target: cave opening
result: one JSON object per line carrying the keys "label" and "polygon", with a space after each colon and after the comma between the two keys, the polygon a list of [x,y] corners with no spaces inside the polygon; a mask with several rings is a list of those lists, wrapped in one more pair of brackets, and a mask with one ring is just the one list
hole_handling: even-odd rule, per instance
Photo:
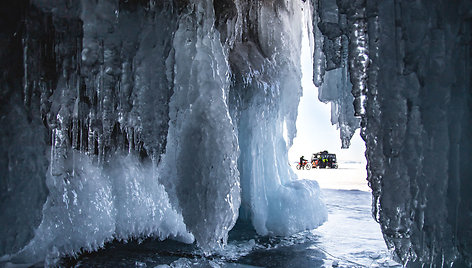
{"label": "cave opening", "polygon": [[[361,137],[359,127],[352,136],[349,148],[343,148],[342,139],[335,103],[321,101],[319,89],[313,83],[313,59],[309,36],[303,31],[301,58],[302,83],[303,93],[300,99],[296,124],[297,132],[288,153],[289,164],[299,179],[316,180],[320,186],[322,199],[326,205],[329,217],[325,223],[310,232],[319,238],[320,248],[333,256],[333,266],[338,259],[349,263],[348,259],[354,261],[352,265],[364,265],[363,259],[358,257],[364,254],[376,261],[393,267],[400,265],[394,261],[385,244],[379,224],[373,219],[371,211],[372,205],[372,190],[368,185],[366,168],[367,162],[365,155],[365,144]],[[314,161],[323,150],[336,155],[337,168],[325,167]],[[307,159],[312,166],[299,168],[300,157]]]}
{"label": "cave opening", "polygon": [[[316,179],[322,188],[352,190],[352,189],[361,190],[367,192],[371,191],[367,184],[366,160],[365,155],[365,144],[360,135],[360,129],[355,130],[354,134],[351,139],[349,148],[342,148],[342,143],[340,135],[339,124],[334,118],[337,117],[334,104],[321,102],[318,97],[319,91],[312,81],[313,74],[312,53],[310,50],[310,41],[307,35],[307,31],[303,31],[301,58],[302,82],[303,93],[298,106],[298,112],[296,124],[297,133],[289,152],[289,161],[292,168],[301,177],[308,176]],[[297,171],[296,166],[301,156],[311,162],[314,154],[323,151],[327,151],[336,155],[337,169],[315,167],[310,171],[303,169]]]}

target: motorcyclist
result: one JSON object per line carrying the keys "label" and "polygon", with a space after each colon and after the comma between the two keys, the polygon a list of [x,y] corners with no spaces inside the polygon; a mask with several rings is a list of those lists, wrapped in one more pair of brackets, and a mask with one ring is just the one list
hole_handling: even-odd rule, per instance
{"label": "motorcyclist", "polygon": [[307,160],[306,158],[305,160],[303,154],[300,158],[300,166],[303,166],[304,161],[308,161]]}

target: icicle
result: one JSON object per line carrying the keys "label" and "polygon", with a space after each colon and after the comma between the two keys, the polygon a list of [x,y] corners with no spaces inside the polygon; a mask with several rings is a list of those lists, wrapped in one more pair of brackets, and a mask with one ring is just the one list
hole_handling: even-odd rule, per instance
{"label": "icicle", "polygon": [[313,7],[313,16],[312,20],[314,33],[313,32],[314,39],[313,72],[313,82],[315,86],[319,87],[323,84],[325,72],[325,55],[323,52],[323,36],[321,32],[318,27],[318,24],[320,20],[319,13],[319,8],[316,1],[315,3],[312,3]]}
{"label": "icicle", "polygon": [[352,93],[355,98],[354,103],[355,115],[360,116],[365,114],[365,103],[367,88],[367,78],[368,56],[368,48],[366,28],[367,28],[365,19],[359,19],[351,25],[350,40],[350,53],[349,62],[351,77],[351,81],[353,85]]}
{"label": "icicle", "polygon": [[30,79],[29,75],[29,71],[28,69],[29,67],[28,62],[29,58],[28,53],[28,35],[26,35],[26,36],[22,38],[23,50],[23,66],[24,70],[23,83],[23,90],[24,98],[23,100],[25,107],[29,107],[30,103],[30,93],[31,95],[30,88],[29,79]]}

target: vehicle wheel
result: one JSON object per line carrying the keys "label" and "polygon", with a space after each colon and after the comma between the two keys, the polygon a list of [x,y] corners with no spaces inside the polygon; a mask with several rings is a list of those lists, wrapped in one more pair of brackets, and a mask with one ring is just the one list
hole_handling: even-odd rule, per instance
{"label": "vehicle wheel", "polygon": [[299,170],[301,169],[301,165],[299,164],[297,164],[296,169]]}
{"label": "vehicle wheel", "polygon": [[309,164],[306,164],[305,168],[307,169],[305,170],[310,170],[312,166],[310,166],[312,165],[308,163]]}

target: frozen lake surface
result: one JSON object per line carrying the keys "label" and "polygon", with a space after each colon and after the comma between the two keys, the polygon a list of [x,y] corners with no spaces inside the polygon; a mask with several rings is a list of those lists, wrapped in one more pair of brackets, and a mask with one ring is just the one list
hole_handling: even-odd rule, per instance
{"label": "frozen lake surface", "polygon": [[328,221],[315,230],[307,231],[288,237],[263,237],[256,234],[249,224],[240,223],[231,231],[227,248],[210,256],[205,256],[193,245],[188,245],[172,241],[159,241],[147,240],[140,243],[135,241],[125,244],[116,242],[111,244],[105,249],[95,253],[82,255],[77,260],[73,259],[63,260],[63,265],[81,267],[237,267],[374,267],[402,267],[392,260],[381,234],[379,225],[371,218],[371,195],[365,180],[365,166],[360,163],[345,163],[340,165],[340,169],[312,170],[306,170],[296,171],[300,178],[317,179],[322,189],[322,195],[329,211]]}
{"label": "frozen lake surface", "polygon": [[[353,190],[358,190],[371,193],[371,190],[368,186],[366,178],[367,178],[366,165],[364,162],[339,162],[339,169],[321,169],[299,170],[294,170],[300,179],[309,179],[317,181],[322,189],[330,189]],[[294,167],[297,164],[293,164]]]}

